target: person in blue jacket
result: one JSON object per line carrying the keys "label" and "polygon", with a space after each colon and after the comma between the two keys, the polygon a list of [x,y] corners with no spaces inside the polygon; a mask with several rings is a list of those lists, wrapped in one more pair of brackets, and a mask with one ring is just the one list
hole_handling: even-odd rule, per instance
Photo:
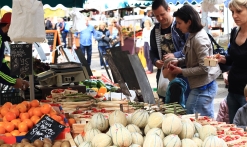
{"label": "person in blue jacket", "polygon": [[19,88],[24,89],[28,87],[29,85],[30,84],[26,81],[21,79],[22,78],[18,78],[15,76],[11,76],[10,74],[10,70],[4,58],[5,57],[4,54],[5,46],[4,42],[8,41],[9,42],[10,42],[10,38],[7,35],[7,33],[9,29],[11,21],[11,17],[12,13],[5,13],[1,19],[0,22],[0,83],[6,85],[12,86],[15,88]]}

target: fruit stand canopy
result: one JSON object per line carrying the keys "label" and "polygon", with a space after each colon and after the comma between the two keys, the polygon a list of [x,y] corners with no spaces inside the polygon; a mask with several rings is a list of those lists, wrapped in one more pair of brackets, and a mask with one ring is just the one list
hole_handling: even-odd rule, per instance
{"label": "fruit stand canopy", "polygon": [[[43,5],[48,4],[52,7],[54,7],[58,5],[59,4],[61,4],[66,7],[77,7],[82,8],[83,6],[83,2],[84,4],[85,0],[40,0],[38,1],[42,1]],[[11,8],[12,6],[12,0],[0,0],[0,8],[7,5],[8,6]]]}

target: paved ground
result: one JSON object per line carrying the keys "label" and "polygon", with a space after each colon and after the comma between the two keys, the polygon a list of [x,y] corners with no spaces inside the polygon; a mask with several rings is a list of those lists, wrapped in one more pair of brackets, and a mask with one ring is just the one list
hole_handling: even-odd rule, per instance
{"label": "paved ground", "polygon": [[[218,78],[217,80],[218,86],[218,91],[214,101],[215,115],[216,118],[217,114],[219,107],[220,102],[226,97],[228,92],[226,88],[222,78]],[[101,69],[99,57],[98,50],[96,45],[93,46],[92,63],[91,68],[92,70],[96,70],[102,73],[103,74],[107,75],[105,69]],[[146,76],[148,77],[151,87],[154,88],[156,87],[156,73],[157,69],[155,67],[154,72],[155,73],[149,74]]]}

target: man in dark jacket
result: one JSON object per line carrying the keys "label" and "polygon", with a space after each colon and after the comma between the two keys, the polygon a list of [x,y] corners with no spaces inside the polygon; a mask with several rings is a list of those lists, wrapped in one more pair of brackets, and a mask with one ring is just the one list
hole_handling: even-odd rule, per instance
{"label": "man in dark jacket", "polygon": [[[161,71],[161,67],[162,67],[164,63],[163,61],[169,58],[176,58],[183,57],[182,51],[186,41],[188,34],[183,34],[180,30],[176,28],[176,22],[174,18],[170,15],[170,8],[168,4],[167,4],[165,0],[154,0],[153,4],[152,5],[152,10],[154,15],[159,23],[155,25],[152,31],[151,30],[150,43],[151,48],[150,51],[150,57],[154,66],[156,66],[158,69],[156,76],[157,82],[158,83]],[[181,77],[186,81],[187,85],[187,89],[185,95],[185,99],[187,99],[190,89],[188,85],[189,85],[186,78],[185,78],[180,75],[177,76]]]}
{"label": "man in dark jacket", "polygon": [[13,77],[15,76],[10,76],[10,70],[6,63],[4,59],[4,54],[5,46],[4,42],[6,41],[10,42],[10,38],[7,36],[7,32],[8,32],[11,21],[11,13],[5,13],[1,19],[0,22],[0,83],[7,85],[13,86],[16,88],[26,88],[29,86],[28,82],[23,80],[19,78]]}

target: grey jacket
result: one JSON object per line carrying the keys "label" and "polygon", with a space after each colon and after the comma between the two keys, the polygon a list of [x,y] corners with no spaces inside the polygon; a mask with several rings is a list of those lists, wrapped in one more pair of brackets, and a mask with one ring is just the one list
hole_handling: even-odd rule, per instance
{"label": "grey jacket", "polygon": [[246,118],[247,112],[247,104],[245,104],[245,105],[238,109],[237,113],[236,113],[234,118],[233,123],[234,124],[238,127],[243,128],[246,132],[247,122],[247,116]]}
{"label": "grey jacket", "polygon": [[184,77],[187,77],[191,89],[197,88],[205,85],[208,84],[214,80],[220,75],[221,71],[218,65],[215,67],[204,66],[204,59],[205,57],[213,55],[213,49],[209,38],[207,34],[203,28],[202,30],[196,33],[191,33],[186,41],[183,51],[184,57],[177,59],[179,60],[178,64],[180,67],[184,66],[188,67],[182,69],[182,73]]}

